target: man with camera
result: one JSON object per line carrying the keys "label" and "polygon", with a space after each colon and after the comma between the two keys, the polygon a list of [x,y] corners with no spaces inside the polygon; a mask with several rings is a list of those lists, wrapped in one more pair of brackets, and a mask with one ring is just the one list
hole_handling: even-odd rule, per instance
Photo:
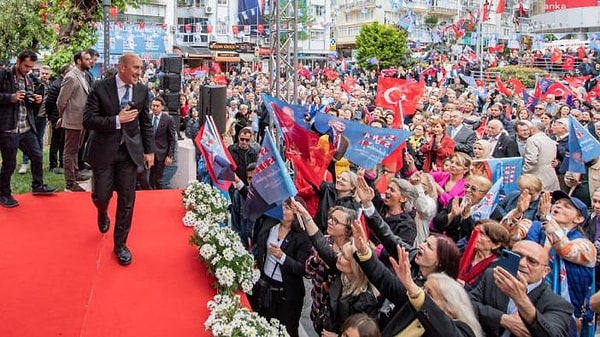
{"label": "man with camera", "polygon": [[0,69],[0,153],[2,157],[2,165],[0,169],[0,205],[9,208],[15,207],[19,205],[12,195],[11,186],[11,177],[16,167],[17,148],[21,148],[31,161],[32,181],[32,190],[34,195],[52,194],[56,189],[43,184],[42,152],[36,136],[36,129],[33,110],[34,105],[42,103],[42,96],[33,93],[33,78],[29,75],[37,60],[37,55],[30,51],[24,51],[19,54],[15,66],[8,68]]}
{"label": "man with camera", "polygon": [[66,189],[75,192],[85,191],[81,186],[77,184],[77,181],[90,179],[88,177],[83,177],[79,174],[78,153],[83,141],[83,115],[88,95],[91,89],[87,76],[87,70],[89,70],[92,60],[90,54],[86,51],[75,53],[74,58],[75,67],[67,73],[63,80],[57,102],[57,105],[60,119],[58,123],[64,130],[65,136],[63,158],[64,174],[66,185]]}

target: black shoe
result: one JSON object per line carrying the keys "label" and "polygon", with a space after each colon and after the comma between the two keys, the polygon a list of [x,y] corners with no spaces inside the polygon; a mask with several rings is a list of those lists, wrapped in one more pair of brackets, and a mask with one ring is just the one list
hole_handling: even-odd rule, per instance
{"label": "black shoe", "polygon": [[73,192],[85,192],[86,190],[82,188],[79,184],[75,183],[68,183],[65,188],[67,190]]}
{"label": "black shoe", "polygon": [[7,195],[9,196],[0,196],[0,205],[7,208],[13,208],[19,206],[19,204],[17,200],[12,197],[12,195]]}
{"label": "black shoe", "polygon": [[132,260],[132,255],[129,249],[128,249],[124,244],[117,247],[115,247],[114,252],[117,257],[118,261],[119,264],[125,266],[130,264]]}
{"label": "black shoe", "polygon": [[56,188],[48,186],[49,185],[44,184],[43,185],[37,188],[34,188],[32,192],[33,195],[46,195],[53,194],[56,190]]}
{"label": "black shoe", "polygon": [[76,181],[86,181],[92,178],[92,172],[90,171],[80,171],[76,176]]}
{"label": "black shoe", "polygon": [[108,214],[105,212],[100,212],[102,213],[98,213],[98,228],[102,234],[107,233],[110,227],[110,220]]}

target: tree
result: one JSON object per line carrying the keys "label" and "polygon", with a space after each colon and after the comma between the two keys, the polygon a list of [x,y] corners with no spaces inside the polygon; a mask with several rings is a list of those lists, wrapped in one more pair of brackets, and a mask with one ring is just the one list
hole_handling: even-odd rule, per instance
{"label": "tree", "polygon": [[[101,22],[103,19],[103,12],[102,1],[96,0],[61,0],[49,9],[51,16],[51,20],[60,27],[58,33],[57,42],[53,49],[53,53],[46,58],[46,62],[55,72],[65,64],[73,61],[73,56],[76,52],[90,48],[96,43],[96,37],[95,22]],[[136,8],[145,0],[112,0],[112,6],[117,8],[120,12],[128,6]]]}
{"label": "tree", "polygon": [[56,35],[52,26],[48,25],[45,21],[47,17],[46,11],[47,5],[45,1],[37,0],[0,0],[0,46],[0,60],[8,60],[17,56],[20,52],[27,49],[37,52],[43,49],[50,48],[55,40]]}
{"label": "tree", "polygon": [[362,25],[359,34],[356,38],[358,64],[362,67],[367,69],[376,67],[367,61],[375,57],[378,61],[378,66],[385,69],[394,66],[409,66],[412,61],[410,57],[411,53],[407,43],[407,32],[404,30],[398,30],[395,26],[382,25],[377,22]]}

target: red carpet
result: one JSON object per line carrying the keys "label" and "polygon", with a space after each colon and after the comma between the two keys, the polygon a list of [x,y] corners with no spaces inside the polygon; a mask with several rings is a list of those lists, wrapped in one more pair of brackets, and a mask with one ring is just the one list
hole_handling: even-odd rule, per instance
{"label": "red carpet", "polygon": [[177,190],[138,192],[132,229],[127,243],[133,254],[133,263],[126,267],[119,266],[112,251],[112,234],[116,196],[112,201],[110,210],[111,230],[104,236],[99,233],[96,223],[96,212],[89,193],[62,193],[46,197],[27,195],[16,196],[21,205],[13,209],[0,208],[0,337],[36,337],[59,336],[74,337],[209,336],[203,325],[208,313],[206,304],[216,293],[210,286],[211,282],[197,256],[197,250],[186,242],[192,230],[184,227],[181,221],[184,211],[181,205],[181,192]]}

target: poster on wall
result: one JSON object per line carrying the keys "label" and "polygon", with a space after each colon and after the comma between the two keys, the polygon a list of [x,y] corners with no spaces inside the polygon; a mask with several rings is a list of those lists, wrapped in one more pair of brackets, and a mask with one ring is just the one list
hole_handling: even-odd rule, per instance
{"label": "poster on wall", "polygon": [[[137,54],[146,61],[157,60],[166,53],[167,37],[167,31],[166,26],[157,24],[136,23],[110,22],[110,64],[116,64],[120,56],[124,53],[131,52]],[[99,51],[103,59],[104,42],[103,44],[103,23],[97,23],[96,25],[98,40],[96,44],[93,48]]]}
{"label": "poster on wall", "polygon": [[545,12],[550,12],[554,11],[567,9],[571,8],[592,7],[597,6],[597,0],[545,0]]}

